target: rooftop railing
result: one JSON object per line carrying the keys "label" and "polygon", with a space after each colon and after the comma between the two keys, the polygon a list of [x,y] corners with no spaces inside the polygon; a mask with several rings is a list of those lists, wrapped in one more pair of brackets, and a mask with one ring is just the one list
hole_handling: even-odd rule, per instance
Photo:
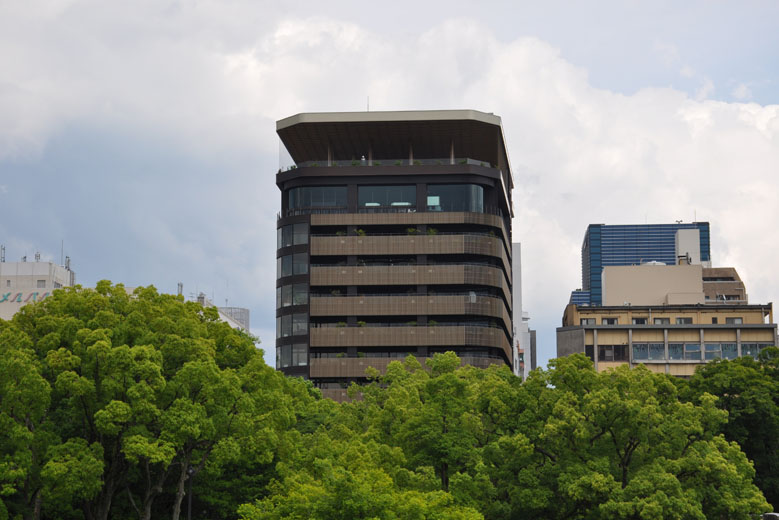
{"label": "rooftop railing", "polygon": [[370,160],[364,157],[358,159],[342,160],[317,160],[305,161],[280,168],[278,172],[279,173],[305,167],[347,167],[370,166],[432,166],[455,165],[471,165],[491,168],[495,167],[491,163],[470,158],[415,158],[411,159],[407,158],[395,159],[374,159]]}

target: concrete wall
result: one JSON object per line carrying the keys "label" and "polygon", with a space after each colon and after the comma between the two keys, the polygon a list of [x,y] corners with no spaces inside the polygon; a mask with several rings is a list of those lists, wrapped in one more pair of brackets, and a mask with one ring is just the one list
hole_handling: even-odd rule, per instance
{"label": "concrete wall", "polygon": [[603,283],[603,305],[608,306],[618,306],[627,303],[634,305],[695,304],[704,303],[704,298],[702,276],[702,267],[698,265],[679,265],[675,266],[653,265],[642,265],[640,266],[608,266],[604,268],[602,277]]}
{"label": "concrete wall", "polygon": [[22,306],[40,301],[48,296],[54,289],[73,285],[76,274],[62,266],[49,262],[42,262],[0,262],[0,319],[9,320]]}
{"label": "concrete wall", "polygon": [[675,242],[677,260],[680,256],[688,255],[690,259],[690,264],[701,264],[700,251],[700,236],[699,229],[680,229],[676,231]]}
{"label": "concrete wall", "polygon": [[585,332],[583,328],[579,327],[575,327],[573,328],[557,328],[557,357],[562,357],[578,353],[585,353]]}

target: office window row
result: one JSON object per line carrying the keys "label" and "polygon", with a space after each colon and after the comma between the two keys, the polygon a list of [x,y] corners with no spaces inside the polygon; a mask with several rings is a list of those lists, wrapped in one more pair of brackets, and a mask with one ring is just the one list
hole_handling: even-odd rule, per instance
{"label": "office window row", "polygon": [[[656,317],[652,319],[652,324],[657,325],[671,325],[671,318],[667,317]],[[677,325],[690,325],[694,323],[692,317],[676,317],[674,323]],[[600,319],[602,325],[618,325],[619,321],[618,317],[604,317]],[[645,325],[649,323],[649,319],[645,317],[636,317],[632,318],[632,325]],[[743,324],[743,317],[726,317],[725,323],[734,325],[739,324]],[[597,318],[592,317],[590,318],[580,318],[580,325],[597,325]],[[712,324],[718,324],[718,317],[712,317]]]}
{"label": "office window row", "polygon": [[277,258],[277,279],[283,277],[308,273],[308,254],[304,252],[291,255],[285,255]]}
{"label": "office window row", "polygon": [[[427,186],[426,201],[426,211],[455,212],[484,212],[484,187],[474,184],[431,184]],[[373,208],[417,209],[417,194],[416,185],[364,185],[357,188],[358,207],[363,211],[369,211]],[[293,188],[288,191],[288,209],[315,208],[345,208],[347,204],[347,186],[313,186]],[[285,243],[283,235],[277,239],[280,244]]]}
{"label": "office window row", "polygon": [[280,338],[293,336],[304,335],[308,333],[308,313],[297,313],[281,316],[276,318],[276,339]]}
{"label": "office window row", "polygon": [[[702,344],[693,342],[694,343],[668,343],[668,360],[681,361],[685,360],[694,361],[721,359],[731,360],[738,358],[738,345],[734,343],[706,343]],[[633,343],[633,361],[652,360],[666,360],[665,351],[663,343]],[[751,343],[742,343],[741,348],[742,357],[748,356],[757,357],[761,349],[767,347],[769,344]]]}
{"label": "office window row", "polygon": [[307,350],[306,344],[294,344],[290,345],[284,345],[276,347],[276,368],[285,368],[293,366],[304,366],[308,365]]}
{"label": "office window row", "polygon": [[277,228],[277,249],[294,245],[303,245],[308,243],[308,237],[309,235],[307,223],[298,223]]}
{"label": "office window row", "polygon": [[308,285],[304,283],[299,284],[287,285],[276,288],[276,308],[278,309],[294,305],[304,305],[308,304]]}
{"label": "office window row", "polygon": [[[668,357],[666,358],[664,343],[632,343],[632,362],[651,361],[662,361],[666,360],[677,361],[708,361],[718,359],[732,360],[738,358],[738,345],[734,343],[681,343],[668,343]],[[598,361],[628,361],[628,345],[597,345]],[[771,345],[765,343],[741,343],[741,357],[751,356],[756,359],[762,349]],[[594,349],[593,345],[586,345],[585,354],[594,362]]]}

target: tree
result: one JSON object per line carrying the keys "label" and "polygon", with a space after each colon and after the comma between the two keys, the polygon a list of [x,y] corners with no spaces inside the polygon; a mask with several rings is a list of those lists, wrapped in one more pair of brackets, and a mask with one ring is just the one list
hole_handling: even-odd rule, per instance
{"label": "tree", "polygon": [[[187,479],[206,469],[211,477],[218,477],[224,467],[241,459],[267,465],[274,458],[279,434],[295,423],[293,400],[313,399],[312,395],[265,365],[251,338],[219,321],[216,311],[173,296],[158,294],[154,288],[139,288],[129,295],[122,286],[100,281],[94,291],[77,287],[56,291],[44,301],[24,308],[9,323],[0,324],[0,365],[3,374],[0,422],[10,434],[0,439],[0,480],[4,501],[10,512],[32,518],[50,517],[100,519],[135,515],[143,519],[168,515],[175,520],[180,517]],[[163,496],[163,512],[154,505]]]}
{"label": "tree", "polygon": [[711,362],[700,368],[682,390],[683,397],[692,402],[699,402],[706,394],[717,396],[717,407],[728,412],[727,421],[722,423],[720,430],[727,440],[738,443],[748,458],[753,462],[756,473],[755,482],[775,509],[779,504],[779,420],[779,348],[767,348],[762,351],[759,361],[749,357]]}

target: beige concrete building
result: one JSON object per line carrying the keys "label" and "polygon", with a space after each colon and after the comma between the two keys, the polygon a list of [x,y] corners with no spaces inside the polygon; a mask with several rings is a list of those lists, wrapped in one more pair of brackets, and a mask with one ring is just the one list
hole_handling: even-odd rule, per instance
{"label": "beige concrete building", "polygon": [[54,289],[75,285],[75,273],[70,270],[70,259],[66,259],[65,265],[61,266],[51,262],[40,261],[40,255],[36,253],[34,262],[27,262],[26,258],[20,262],[0,262],[0,319],[8,320],[24,305],[44,300]]}
{"label": "beige concrete building", "polygon": [[691,376],[699,364],[715,359],[734,359],[741,356],[757,356],[761,349],[777,344],[777,327],[773,320],[772,305],[749,305],[743,282],[733,268],[709,268],[698,265],[605,266],[603,274],[604,306],[569,304],[565,309],[561,328],[557,329],[557,357],[583,352],[593,361],[598,371],[628,363],[632,366],[643,364],[654,371],[680,376]]}

